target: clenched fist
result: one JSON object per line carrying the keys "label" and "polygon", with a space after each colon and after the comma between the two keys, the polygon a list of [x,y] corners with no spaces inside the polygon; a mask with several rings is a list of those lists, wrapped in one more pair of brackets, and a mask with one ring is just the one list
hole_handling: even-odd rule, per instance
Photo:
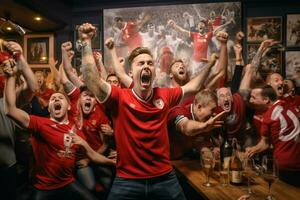
{"label": "clenched fist", "polygon": [[92,24],[88,23],[86,23],[82,24],[78,29],[78,32],[80,40],[83,41],[91,41],[94,36],[95,36],[96,32],[96,26],[95,28]]}
{"label": "clenched fist", "polygon": [[217,40],[221,43],[226,44],[228,39],[228,34],[225,32],[221,31],[219,32],[218,32],[216,36]]}

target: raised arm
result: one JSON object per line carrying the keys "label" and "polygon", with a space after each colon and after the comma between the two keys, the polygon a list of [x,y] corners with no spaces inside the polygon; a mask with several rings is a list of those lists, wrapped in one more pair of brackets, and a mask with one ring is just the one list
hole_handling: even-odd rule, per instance
{"label": "raised arm", "polygon": [[29,125],[29,121],[30,119],[28,114],[24,111],[16,107],[16,83],[15,85],[16,80],[15,76],[17,71],[16,67],[13,67],[13,68],[9,65],[5,65],[4,69],[3,70],[5,73],[7,77],[5,88],[6,111],[6,114],[14,120],[19,124],[23,125],[22,126],[27,128]]}
{"label": "raised arm", "polygon": [[268,48],[269,47],[275,44],[277,44],[280,42],[276,41],[272,40],[274,39],[269,39],[264,41],[263,41],[260,46],[256,53],[251,62],[251,65],[253,69],[253,77],[260,77],[260,74],[258,72],[259,67],[262,56],[263,58],[264,53]]}
{"label": "raised arm", "polygon": [[201,89],[210,72],[212,67],[215,65],[217,58],[216,54],[212,54],[211,58],[207,64],[205,65],[203,70],[195,77],[183,86],[182,87],[184,94],[183,99],[184,99],[192,95],[193,95]]}
{"label": "raised arm", "polygon": [[94,52],[94,56],[96,63],[97,68],[100,73],[100,75],[102,78],[102,79],[106,80],[108,74],[106,69],[103,63],[102,59],[102,55],[101,53],[97,51],[98,52]]}
{"label": "raised arm", "polygon": [[208,88],[212,90],[216,88],[217,87],[217,83],[221,81],[219,80],[223,77],[226,82],[227,69],[228,63],[228,52],[227,48],[228,34],[225,32],[219,32],[216,37],[220,44],[220,51],[219,60],[218,64],[216,68],[216,74],[207,85],[206,88]]}
{"label": "raised arm", "polygon": [[23,50],[21,46],[18,43],[10,41],[11,42],[6,42],[5,45],[8,49],[8,50],[14,54],[17,59],[17,63],[18,71],[19,69],[22,73],[28,86],[24,92],[25,92],[26,99],[24,99],[28,102],[30,102],[32,98],[34,93],[38,90],[38,85],[35,77],[32,71],[23,55]]}
{"label": "raised arm", "polygon": [[109,94],[110,94],[111,88],[110,84],[109,84],[100,77],[97,69],[96,66],[92,51],[91,44],[91,40],[95,33],[95,27],[88,23],[84,23],[86,24],[81,25],[78,30],[79,34],[79,37],[83,45],[82,50],[82,70],[83,78],[86,84],[90,91],[92,91],[99,102],[101,102],[105,101]]}
{"label": "raised arm", "polygon": [[71,62],[71,58],[73,57],[72,44],[71,42],[66,42],[61,45],[62,58],[62,62],[63,68],[68,78],[75,86],[79,88],[79,87],[83,85],[83,83],[77,75],[77,74],[74,73],[73,68]]}
{"label": "raised arm", "polygon": [[190,37],[190,31],[188,31],[179,26],[174,22],[176,21],[170,20],[169,20],[167,24],[167,26],[168,26],[176,30],[177,31],[181,32],[182,33],[188,37]]}
{"label": "raised arm", "polygon": [[131,77],[125,72],[124,66],[125,62],[124,57],[123,59],[119,59],[117,55],[114,43],[113,38],[108,38],[105,43],[105,44],[109,50],[110,54],[111,54],[112,62],[112,66],[115,73],[120,80],[120,81],[125,87],[129,88],[133,81]]}

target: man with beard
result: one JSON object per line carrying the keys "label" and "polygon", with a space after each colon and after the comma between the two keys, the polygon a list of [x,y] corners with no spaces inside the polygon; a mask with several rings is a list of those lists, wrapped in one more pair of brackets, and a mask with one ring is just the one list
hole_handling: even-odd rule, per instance
{"label": "man with beard", "polygon": [[247,155],[250,157],[257,153],[267,150],[272,142],[273,148],[273,156],[277,159],[277,163],[279,171],[279,178],[284,181],[288,183],[293,185],[300,186],[299,182],[300,176],[300,159],[299,161],[300,153],[300,122],[296,112],[294,108],[290,106],[282,100],[278,99],[277,93],[275,91],[271,86],[267,85],[260,89],[260,94],[262,97],[262,103],[259,105],[267,111],[263,115],[260,131],[261,135],[261,139],[259,143],[255,146],[247,149]]}
{"label": "man with beard", "polygon": [[216,110],[217,106],[217,99],[216,95],[212,92],[208,90],[202,90],[196,94],[194,102],[188,105],[183,105],[174,107],[170,112],[168,118],[168,129],[170,144],[170,159],[179,159],[186,153],[197,146],[199,149],[199,144],[195,145],[195,140],[199,141],[201,140],[200,146],[204,146],[207,147],[209,142],[208,142],[211,130],[218,127],[221,127],[222,123],[221,121],[217,121],[226,113],[224,111],[216,116],[212,117]]}
{"label": "man with beard", "polygon": [[[132,89],[121,89],[110,85],[103,80],[97,75],[94,61],[91,56],[91,39],[96,30],[91,24],[85,23],[79,27],[80,38],[84,44],[82,62],[82,70],[85,81],[88,87],[95,95],[98,101],[112,108],[112,115],[115,127],[115,137],[117,148],[118,157],[117,166],[117,175],[115,179],[108,198],[113,200],[126,198],[135,199],[185,199],[184,195],[172,168],[169,156],[169,146],[166,121],[169,109],[179,103],[181,99],[193,94],[200,89],[211,68],[211,66],[204,69],[202,74],[200,74],[184,86],[175,88],[153,88],[152,84],[155,77],[155,68],[153,58],[151,52],[146,48],[137,48],[132,51],[128,59],[129,64],[132,70],[134,85]],[[108,49],[112,49],[113,45],[107,44]]]}

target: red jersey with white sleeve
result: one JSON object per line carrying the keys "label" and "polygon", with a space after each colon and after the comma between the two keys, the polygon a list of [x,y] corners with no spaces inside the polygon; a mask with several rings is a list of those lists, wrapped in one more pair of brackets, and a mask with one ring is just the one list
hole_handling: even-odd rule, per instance
{"label": "red jersey with white sleeve", "polygon": [[207,52],[209,43],[211,40],[213,36],[213,33],[211,32],[209,32],[205,34],[201,34],[197,32],[190,32],[190,36],[193,40],[194,46],[193,57],[194,61],[199,62],[200,62],[207,59]]}
{"label": "red jersey with white sleeve", "polygon": [[[232,110],[231,112],[226,114],[226,117],[225,122],[227,126],[227,128],[228,138],[231,139],[238,136],[237,135],[246,127],[245,119],[246,121],[245,115],[246,117],[245,104],[243,98],[239,93],[234,93],[233,96]],[[223,110],[219,105],[217,111],[219,113],[223,112]]]}
{"label": "red jersey with white sleeve", "polygon": [[134,22],[129,21],[128,23],[127,21],[122,31],[122,40],[127,44],[129,51],[130,52],[136,48],[142,46],[143,41],[141,36],[138,31],[138,25]]}
{"label": "red jersey with white sleeve", "polygon": [[282,170],[300,170],[300,123],[299,119],[296,115],[296,111],[285,102],[281,100],[277,100],[267,111],[264,115],[261,130],[261,135],[270,137],[272,143],[274,147],[274,151],[273,152],[275,158],[276,156],[278,163],[278,168]]}
{"label": "red jersey with white sleeve", "polygon": [[76,158],[76,154],[79,149],[79,145],[72,145],[72,139],[71,134],[75,133],[79,135],[80,137],[85,138],[82,132],[76,129],[74,124],[68,121],[64,123],[60,123],[52,119],[30,115],[30,122],[28,128],[33,132],[32,137],[32,144],[35,161],[34,168],[34,172],[35,178],[33,184],[35,187],[41,190],[50,190],[60,188],[74,181],[73,170]]}
{"label": "red jersey with white sleeve", "polygon": [[291,106],[293,106],[295,110],[297,113],[298,118],[300,118],[300,96],[298,95],[294,96],[294,97],[289,95],[283,98],[283,100],[288,104]]}
{"label": "red jersey with white sleeve", "polygon": [[181,132],[177,130],[176,126],[181,120],[186,119],[190,119],[194,120],[194,118],[191,110],[192,106],[190,103],[189,105],[187,105],[177,106],[171,109],[168,116],[168,131],[170,147],[170,156],[171,160],[179,159],[180,158],[186,153],[193,148],[193,144],[192,141],[193,137],[190,137]]}
{"label": "red jersey with white sleeve", "polygon": [[179,103],[183,95],[182,87],[172,88],[153,88],[151,96],[146,100],[141,99],[134,91],[133,89],[122,89],[111,85],[111,90],[109,95],[105,101],[105,106],[112,109],[111,110],[114,126],[115,138],[118,156],[117,159],[117,176],[130,179],[140,179],[157,177],[165,174],[171,171],[172,169],[169,156],[169,145],[167,127],[167,117],[169,109]]}

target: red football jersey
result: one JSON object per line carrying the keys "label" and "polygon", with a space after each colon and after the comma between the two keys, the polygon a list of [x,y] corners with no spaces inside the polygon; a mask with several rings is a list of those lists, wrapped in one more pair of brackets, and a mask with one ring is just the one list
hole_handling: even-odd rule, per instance
{"label": "red football jersey", "polygon": [[146,100],[141,99],[134,91],[133,89],[122,89],[112,86],[112,88],[109,96],[105,103],[106,107],[111,109],[115,133],[115,138],[118,155],[117,160],[117,176],[125,178],[134,179],[148,178],[157,177],[166,173],[170,172],[172,168],[169,157],[169,145],[167,129],[167,117],[169,109],[179,103],[183,95],[182,89],[181,87],[173,88],[154,88],[152,91],[152,95]]}
{"label": "red football jersey", "polygon": [[288,104],[291,106],[293,106],[295,110],[297,113],[298,118],[300,118],[300,96],[298,95],[297,95],[294,97],[293,97],[289,95],[283,98],[283,100]]}
{"label": "red football jersey", "polygon": [[136,48],[142,46],[142,38],[138,31],[138,25],[134,22],[127,22],[122,30],[122,38],[124,42],[128,45],[129,52],[130,52]]}
{"label": "red football jersey", "polygon": [[277,159],[279,169],[288,170],[300,170],[300,124],[299,119],[296,115],[296,111],[282,100],[277,100],[267,111],[264,115],[262,124],[261,129],[261,134],[264,136],[269,136],[274,147],[274,155]]}
{"label": "red football jersey", "polygon": [[29,128],[33,132],[32,139],[32,144],[35,161],[34,168],[34,172],[35,178],[33,184],[36,188],[43,190],[48,190],[60,188],[74,181],[73,170],[76,158],[76,154],[80,147],[72,144],[72,139],[70,133],[73,129],[77,134],[83,138],[85,138],[82,132],[76,129],[74,124],[70,122],[62,123],[57,122],[48,118],[41,117],[30,115],[30,119]]}
{"label": "red football jersey", "polygon": [[[238,136],[236,135],[240,133],[240,131],[244,130],[246,125],[245,120],[246,113],[245,112],[245,104],[243,98],[239,93],[235,93],[233,96],[233,100],[232,111],[226,115],[226,119],[225,120],[227,127],[228,138],[230,139]],[[223,111],[223,110],[219,105],[217,111],[219,113]]]}
{"label": "red football jersey", "polygon": [[206,33],[208,34],[202,34],[195,32],[190,32],[190,37],[193,39],[194,45],[193,57],[195,61],[199,62],[203,59],[207,59],[207,52],[209,43],[211,40],[213,36],[213,33],[211,32]]}
{"label": "red football jersey", "polygon": [[[82,130],[86,137],[86,139],[91,148],[96,151],[103,145],[103,142],[100,136],[99,132],[101,129],[101,124],[110,124],[108,119],[104,112],[102,107],[98,104],[95,105],[94,111],[93,111],[87,116],[83,116],[82,112],[81,111],[79,99],[80,99],[80,92],[79,88],[75,88],[73,91],[68,94],[70,101],[71,105],[71,109],[69,113],[72,118],[76,122],[78,128]],[[81,124],[77,122],[81,122],[82,125],[78,125]]]}

